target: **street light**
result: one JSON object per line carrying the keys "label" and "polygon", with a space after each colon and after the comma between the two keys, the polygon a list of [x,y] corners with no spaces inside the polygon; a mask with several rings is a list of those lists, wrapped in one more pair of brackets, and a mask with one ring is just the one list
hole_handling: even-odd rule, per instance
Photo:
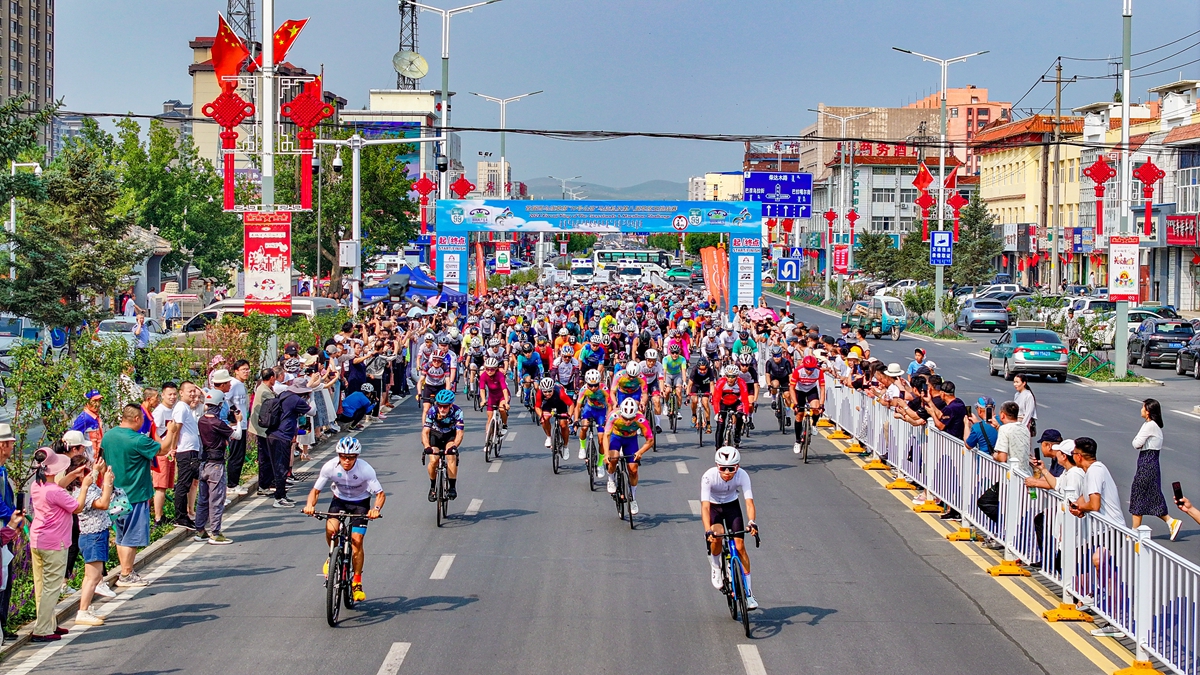
{"label": "street light", "polygon": [[[10,160],[10,175],[15,177],[18,168],[32,168],[35,176],[40,177],[43,171],[39,162],[20,163]],[[11,235],[15,235],[16,229],[16,197],[15,194],[10,200],[10,218],[7,224],[7,232]],[[11,241],[8,244],[10,262],[9,275],[9,281],[15,281],[15,242]]]}
{"label": "street light", "polygon": [[[842,116],[816,109],[809,109],[810,111],[833,118],[841,122],[841,131],[840,136],[843,144],[847,143],[846,138],[847,131],[846,127],[848,121],[873,114],[873,111],[847,116]],[[846,164],[845,159],[846,153],[844,148],[840,154],[839,205],[843,220],[846,216],[845,191],[846,178],[845,173]],[[826,250],[825,301],[830,300],[830,290],[832,283],[832,240],[827,242]],[[838,280],[838,298],[840,303],[842,289],[842,279]],[[852,240],[849,245],[849,256],[852,256],[854,243]],[[847,274],[852,263],[852,257],[847,258]]]}
{"label": "street light", "polygon": [[[582,177],[581,174],[570,178],[562,178],[551,176],[548,178],[559,181],[562,189],[561,199],[566,200],[568,190],[567,183],[578,179]],[[543,251],[544,245],[544,233],[539,232],[539,237],[537,257],[537,263],[540,270],[543,263],[544,255]],[[572,199],[577,198],[572,193]]]}
{"label": "street light", "polygon": [[[944,207],[946,202],[945,187],[945,155],[947,140],[947,105],[946,101],[947,79],[947,68],[950,64],[963,62],[972,57],[988,53],[989,49],[948,59],[942,59],[905,49],[893,47],[896,51],[917,56],[923,60],[939,64],[941,69],[940,120],[938,208],[936,225],[938,230],[943,230]],[[943,326],[943,316],[941,310],[941,303],[944,290],[944,266],[938,265],[935,269],[935,291],[936,295],[934,316],[935,320],[935,330],[940,331]]]}
{"label": "street light", "polygon": [[[448,10],[435,7],[411,0],[411,4],[421,9],[441,15],[442,19],[442,67],[441,100],[443,108],[440,118],[441,135],[445,137],[450,115],[449,88],[449,40],[450,18],[459,13],[469,12],[478,7],[498,2],[501,0],[487,0]],[[444,178],[439,181],[439,198],[444,199],[448,198],[449,181]]]}
{"label": "street light", "polygon": [[469,93],[489,101],[498,103],[500,107],[500,180],[503,187],[503,195],[506,200],[509,196],[508,191],[508,177],[506,171],[506,152],[505,139],[506,117],[506,107],[508,103],[539,94],[544,92],[542,90],[502,99],[474,92]]}
{"label": "street light", "polygon": [[551,176],[547,176],[552,179],[560,182],[562,189],[562,199],[566,199],[568,190],[567,183],[578,179],[583,177],[579,175],[569,178],[562,178]]}

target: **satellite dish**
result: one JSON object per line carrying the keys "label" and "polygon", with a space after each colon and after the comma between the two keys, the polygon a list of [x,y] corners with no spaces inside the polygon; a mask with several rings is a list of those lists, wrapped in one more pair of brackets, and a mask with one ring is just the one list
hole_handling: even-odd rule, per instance
{"label": "satellite dish", "polygon": [[415,52],[405,50],[397,52],[393,57],[392,62],[393,66],[397,73],[405,77],[412,79],[421,79],[428,73],[429,67],[427,61],[419,54]]}

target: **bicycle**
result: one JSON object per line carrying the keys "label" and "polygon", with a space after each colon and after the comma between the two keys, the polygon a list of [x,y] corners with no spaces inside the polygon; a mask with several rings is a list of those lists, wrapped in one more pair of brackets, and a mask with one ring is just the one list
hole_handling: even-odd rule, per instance
{"label": "bicycle", "polygon": [[736,426],[738,413],[736,411],[727,409],[720,412],[719,417],[719,422],[722,426],[722,432],[719,447],[730,446],[735,446]]}
{"label": "bicycle", "polygon": [[553,472],[557,475],[560,471],[560,465],[567,441],[562,437],[562,433],[559,421],[563,419],[569,419],[569,415],[560,414],[556,414],[551,417],[551,448]]}
{"label": "bicycle", "polygon": [[698,401],[696,413],[696,428],[698,435],[698,443],[699,447],[703,447],[704,430],[710,426],[710,413],[703,401]]}
{"label": "bicycle", "polygon": [[751,637],[751,631],[747,606],[748,593],[745,569],[734,541],[737,535],[753,534],[756,548],[761,544],[757,531],[752,532],[744,530],[739,532],[730,532],[710,535],[725,540],[722,553],[722,580],[721,591],[726,597],[732,620],[741,620],[746,637]]}
{"label": "bicycle", "polygon": [[773,399],[772,404],[779,427],[781,433],[786,434],[788,430],[787,427],[790,426],[791,418],[787,415],[788,407],[781,392],[773,389],[772,394]]}
{"label": "bicycle", "polygon": [[449,499],[448,494],[449,484],[445,458],[447,454],[444,449],[440,452],[422,452],[422,465],[425,465],[427,455],[431,454],[443,457],[436,470],[435,479],[435,495],[436,521],[437,527],[442,527],[443,521],[448,518],[448,507]]}
{"label": "bicycle", "polygon": [[492,459],[500,457],[500,451],[503,440],[501,433],[501,418],[499,409],[492,412],[491,419],[488,423],[485,432],[484,451],[485,449],[485,462],[490,463]]}
{"label": "bicycle", "polygon": [[633,500],[633,494],[629,476],[628,461],[624,453],[620,453],[618,457],[616,471],[614,475],[617,487],[616,491],[612,496],[620,519],[624,520],[628,511],[629,528],[636,529],[633,515],[630,509],[630,505]]}
{"label": "bicycle", "polygon": [[355,516],[344,513],[317,512],[312,515],[319,520],[335,518],[340,522],[337,534],[331,542],[325,583],[326,591],[326,609],[327,621],[330,627],[336,627],[339,620],[340,608],[343,603],[347,609],[353,609],[355,605],[352,588],[353,580],[350,522]]}
{"label": "bicycle", "polygon": [[669,417],[670,427],[672,433],[677,433],[677,422],[680,405],[679,398],[673,386],[666,400],[666,410]]}
{"label": "bicycle", "polygon": [[596,491],[596,482],[599,477],[599,465],[600,457],[598,437],[596,431],[596,425],[593,419],[587,429],[585,440],[587,471],[589,482],[589,491]]}
{"label": "bicycle", "polygon": [[472,367],[467,386],[467,393],[468,399],[472,401],[473,407],[475,411],[480,412],[484,409],[485,400],[479,388],[479,374],[478,370]]}

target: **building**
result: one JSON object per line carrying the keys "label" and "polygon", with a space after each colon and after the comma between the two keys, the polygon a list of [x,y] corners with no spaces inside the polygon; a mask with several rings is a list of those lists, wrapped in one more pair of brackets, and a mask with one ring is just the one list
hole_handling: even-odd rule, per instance
{"label": "building", "polygon": [[166,127],[174,130],[182,137],[192,135],[192,120],[193,104],[184,104],[178,100],[172,99],[163,102],[163,113],[157,117]]}
{"label": "building", "polygon": [[[424,90],[371,89],[369,93],[367,110],[342,111],[340,121],[343,126],[350,126],[369,137],[416,137],[436,136],[441,97],[439,90]],[[408,163],[408,177],[413,180],[419,179],[423,173],[436,183],[439,179],[436,163],[438,149],[433,142],[414,144],[412,153],[401,158]],[[446,149],[450,164],[445,178],[452,184],[464,172],[460,152],[459,135],[450,133]]]}
{"label": "building", "polygon": [[710,172],[705,174],[704,179],[705,183],[703,200],[730,201],[738,201],[742,199],[744,182],[743,174],[740,170],[731,172]]}
{"label": "building", "polygon": [[505,186],[512,184],[512,164],[506,161],[504,169],[505,178],[501,179],[501,162],[482,161],[477,163],[477,174],[475,183],[478,191],[485,197],[502,198],[505,192]]}
{"label": "building", "polygon": [[707,199],[705,188],[705,176],[693,176],[688,178],[688,201],[702,201]]}
{"label": "building", "polygon": [[56,115],[52,122],[52,131],[51,156],[59,154],[70,140],[76,138],[82,131],[84,116],[78,115]]}
{"label": "building", "polygon": [[[976,134],[989,124],[1008,121],[1010,116],[1011,102],[993,102],[988,100],[988,90],[971,85],[961,88],[950,88],[946,89],[947,121],[947,139],[955,145],[955,154],[965,167],[964,173],[973,174],[979,171],[979,159],[975,156],[971,142]],[[937,110],[939,114],[939,124],[933,127],[933,134],[937,134],[940,127],[940,114],[941,98],[940,91],[904,107]]]}
{"label": "building", "polygon": [[830,115],[846,117],[868,113],[862,117],[847,121],[845,131],[846,138],[896,144],[901,141],[910,141],[916,143],[919,137],[932,137],[936,141],[939,115],[937,111],[914,108],[858,107],[830,106],[820,103],[817,110],[827,114],[818,114],[816,122],[801,130],[799,170],[813,174],[815,179],[828,177],[828,161],[842,150],[839,140],[820,140],[842,138],[842,123]]}
{"label": "building", "polygon": [[[0,6],[0,32],[3,38],[0,42],[0,53],[5,57],[0,62],[0,102],[27,93],[31,98],[27,105],[31,109],[39,109],[54,101],[54,0],[10,0]],[[52,128],[48,126],[39,141],[43,146],[52,147],[53,135]]]}
{"label": "building", "polygon": [[801,144],[797,142],[785,142],[778,141],[771,143],[756,143],[746,142],[743,161],[743,171],[770,172],[801,172]]}

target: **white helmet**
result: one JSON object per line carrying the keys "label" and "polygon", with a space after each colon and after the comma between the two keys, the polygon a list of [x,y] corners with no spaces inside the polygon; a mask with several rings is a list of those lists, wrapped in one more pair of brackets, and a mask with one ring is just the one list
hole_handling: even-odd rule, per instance
{"label": "white helmet", "polygon": [[482,339],[478,337],[471,338],[470,347],[474,349],[478,349],[482,348],[483,344]]}
{"label": "white helmet", "polygon": [[543,392],[551,392],[554,390],[555,384],[554,380],[549,377],[545,377],[540,380],[538,385],[539,389]]}
{"label": "white helmet", "polygon": [[735,377],[739,374],[739,370],[737,366],[731,364],[724,367],[723,374],[727,377]]}
{"label": "white helmet", "polygon": [[600,383],[601,379],[601,375],[599,371],[594,369],[586,371],[584,378],[585,382],[590,385],[595,385]]}
{"label": "white helmet", "polygon": [[725,446],[718,449],[715,454],[715,461],[718,466],[732,466],[740,464],[740,453],[738,449],[731,446]]}
{"label": "white helmet", "polygon": [[639,413],[639,406],[637,401],[631,398],[627,398],[620,404],[619,414],[626,419],[634,419]]}
{"label": "white helmet", "polygon": [[711,329],[707,329],[706,333],[707,337],[711,338],[715,338],[716,336],[716,330],[709,328]]}
{"label": "white helmet", "polygon": [[646,360],[655,360],[659,358],[659,352],[655,349],[651,348],[645,352],[645,356]]}
{"label": "white helmet", "polygon": [[500,364],[499,365],[499,360],[494,357],[490,357],[484,360],[484,368],[498,368]]}
{"label": "white helmet", "polygon": [[640,376],[642,369],[640,363],[635,361],[631,361],[626,365],[625,370],[626,374],[630,377],[636,377]]}

